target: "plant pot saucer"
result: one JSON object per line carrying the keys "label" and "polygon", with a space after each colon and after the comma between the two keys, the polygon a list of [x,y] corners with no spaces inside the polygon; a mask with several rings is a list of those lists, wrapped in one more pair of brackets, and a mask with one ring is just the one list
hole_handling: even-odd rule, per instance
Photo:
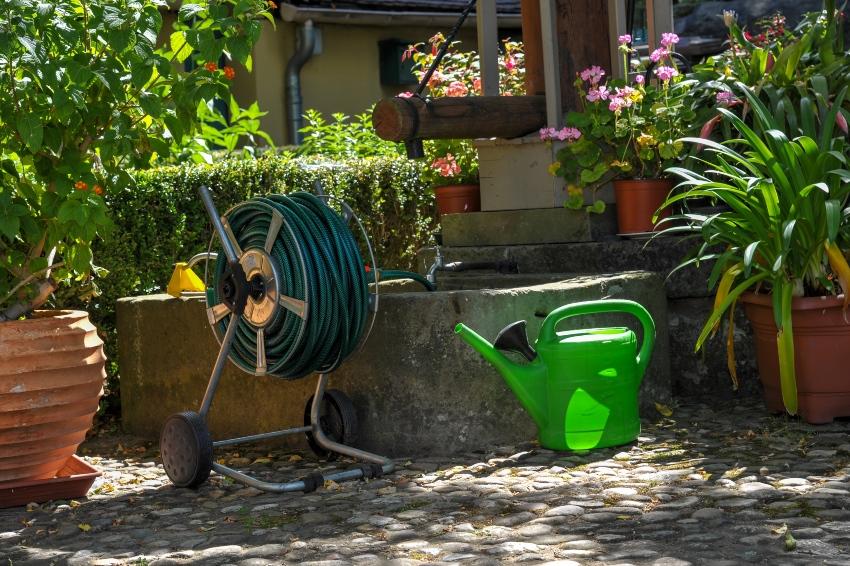
{"label": "plant pot saucer", "polygon": [[96,478],[103,474],[73,454],[54,478],[27,480],[0,483],[0,508],[22,506],[32,502],[41,503],[53,500],[78,498],[85,496]]}

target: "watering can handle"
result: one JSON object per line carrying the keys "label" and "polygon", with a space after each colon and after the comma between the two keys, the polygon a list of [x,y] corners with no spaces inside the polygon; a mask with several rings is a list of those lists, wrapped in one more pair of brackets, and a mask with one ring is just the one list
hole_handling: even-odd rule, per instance
{"label": "watering can handle", "polygon": [[544,321],[539,334],[539,341],[557,341],[556,327],[563,320],[570,317],[610,312],[615,313],[620,312],[634,315],[640,322],[644,330],[643,342],[637,356],[636,360],[641,376],[643,374],[649,361],[655,338],[655,324],[649,312],[637,302],[619,299],[578,302],[560,307],[551,312]]}

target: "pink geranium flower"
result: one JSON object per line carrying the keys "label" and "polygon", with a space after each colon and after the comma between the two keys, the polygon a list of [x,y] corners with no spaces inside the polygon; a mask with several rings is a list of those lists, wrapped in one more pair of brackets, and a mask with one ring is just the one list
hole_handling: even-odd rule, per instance
{"label": "pink geranium flower", "polygon": [[596,88],[591,88],[588,92],[586,97],[589,102],[595,102],[599,100],[605,101],[609,98],[610,92],[607,86],[601,85]]}
{"label": "pink geranium flower", "polygon": [[608,107],[611,112],[619,113],[623,107],[625,107],[627,101],[621,98],[617,97],[611,97],[609,101],[609,105]]}
{"label": "pink geranium flower", "polygon": [[449,84],[446,90],[446,96],[453,97],[459,97],[468,95],[469,91],[468,87],[460,81],[454,81]]}
{"label": "pink geranium flower", "polygon": [[680,39],[678,35],[674,33],[663,33],[661,38],[660,43],[663,47],[670,49],[677,43],[678,43]]}
{"label": "pink geranium flower", "polygon": [[448,153],[444,158],[437,158],[431,163],[431,168],[438,172],[443,177],[450,177],[458,175],[461,171],[461,170],[454,157],[452,154]]}
{"label": "pink geranium flower", "polygon": [[628,34],[624,34],[619,36],[618,41],[620,45],[627,45],[631,43],[632,41],[632,36]]}
{"label": "pink geranium flower", "polygon": [[674,77],[678,76],[678,71],[674,68],[666,66],[662,66],[654,69],[654,74],[661,80],[666,82],[670,80]]}
{"label": "pink geranium flower", "polygon": [[635,82],[639,85],[643,85],[645,82],[645,77],[643,74],[639,74],[635,76]]}
{"label": "pink geranium flower", "polygon": [[409,98],[413,96],[413,93],[408,91],[407,91],[397,94],[397,97],[402,98]]}
{"label": "pink geranium flower", "polygon": [[562,141],[566,141],[570,142],[578,140],[582,135],[580,131],[576,128],[572,127],[565,127],[557,132],[556,136],[558,140]]}
{"label": "pink geranium flower", "polygon": [[664,48],[658,48],[651,53],[650,56],[651,61],[656,63],[668,56],[668,51]]}
{"label": "pink geranium flower", "polygon": [[599,83],[599,82],[606,73],[601,67],[595,65],[582,71],[580,74],[581,80],[589,82],[594,85]]}

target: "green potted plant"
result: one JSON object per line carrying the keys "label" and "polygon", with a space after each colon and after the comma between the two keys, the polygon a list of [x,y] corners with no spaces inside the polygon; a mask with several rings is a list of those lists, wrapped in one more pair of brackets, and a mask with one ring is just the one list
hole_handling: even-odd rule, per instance
{"label": "green potted plant", "polygon": [[[0,482],[52,477],[75,451],[90,426],[102,390],[105,360],[100,339],[84,311],[36,311],[60,292],[69,303],[96,291],[91,274],[100,271],[93,262],[91,242],[111,229],[107,211],[110,194],[132,189],[131,168],[143,168],[192,144],[210,111],[199,114],[198,108],[215,98],[230,100],[229,85],[236,72],[221,54],[250,67],[250,51],[261,30],[260,18],[271,19],[266,2],[259,0],[220,0],[196,4],[184,2],[166,47],[157,47],[165,1],[145,0],[129,3],[110,0],[47,2],[20,0],[0,15],[0,156],[0,352]],[[190,57],[195,64],[191,71],[180,70]]]}
{"label": "green potted plant", "polygon": [[470,140],[430,140],[425,143],[426,161],[423,171],[423,179],[433,188],[436,200],[437,210],[440,215],[456,213],[480,211],[480,187],[478,179],[478,159],[477,154]]}
{"label": "green potted plant", "polygon": [[688,225],[669,230],[692,232],[701,243],[680,266],[714,261],[709,287],[716,288],[714,307],[696,343],[697,350],[718,330],[722,317],[729,315],[729,370],[735,380],[732,313],[741,299],[754,329],[759,371],[769,409],[800,415],[810,422],[826,422],[839,415],[850,415],[850,384],[845,377],[845,353],[850,346],[850,325],[846,316],[850,287],[850,268],[844,255],[850,247],[850,228],[845,211],[850,197],[850,174],[846,169],[850,148],[845,137],[835,130],[835,120],[848,88],[844,87],[832,98],[819,97],[811,119],[800,132],[785,133],[771,112],[748,87],[739,83],[736,88],[747,102],[754,126],[749,126],[728,108],[718,110],[736,136],[723,144],[701,138],[688,138],[683,141],[701,146],[706,155],[697,158],[705,173],[676,166],[669,171],[683,179],[664,207],[706,197],[729,206],[727,211],[711,214],[688,213],[680,218]]}
{"label": "green potted plant", "polygon": [[585,189],[589,189],[591,204],[586,206],[589,212],[603,212],[606,205],[595,197],[596,189],[613,180],[617,207],[619,232],[625,234],[648,232],[654,229],[652,216],[672,188],[672,182],[666,178],[665,170],[682,157],[684,146],[679,139],[688,133],[694,122],[695,114],[686,101],[693,82],[684,78],[677,69],[672,55],[679,36],[666,32],[661,39],[661,47],[651,54],[652,70],[648,71],[639,63],[632,64],[631,36],[625,35],[618,38],[625,69],[633,69],[634,80],[604,80],[606,71],[596,65],[581,72],[574,83],[584,106],[581,110],[568,113],[566,120],[567,127],[560,130],[548,128],[541,131],[541,139],[567,142],[557,153],[557,160],[550,167],[551,174],[565,177],[567,194],[566,207],[576,209],[585,208]]}

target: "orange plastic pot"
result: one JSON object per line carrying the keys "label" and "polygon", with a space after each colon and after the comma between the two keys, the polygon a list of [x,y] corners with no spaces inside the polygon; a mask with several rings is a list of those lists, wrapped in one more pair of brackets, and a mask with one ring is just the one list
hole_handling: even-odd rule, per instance
{"label": "orange plastic pot", "polygon": [[440,215],[457,213],[472,212],[476,212],[481,210],[480,199],[480,186],[477,184],[465,184],[461,185],[452,185],[436,187],[434,189],[436,197],[437,209]]}
{"label": "orange plastic pot", "polygon": [[97,409],[105,377],[105,359],[102,342],[85,311],[36,311],[34,318],[0,323],[0,435],[0,487],[9,482],[53,478],[67,463],[85,437]]}
{"label": "orange plastic pot", "polygon": [[[798,412],[803,419],[812,424],[827,423],[840,416],[850,416],[850,377],[847,372],[847,353],[850,349],[850,322],[843,315],[843,296],[794,298],[792,302],[792,323],[794,338],[795,369],[798,394]],[[741,298],[748,318],[753,329],[759,375],[764,388],[764,397],[768,410],[775,412],[784,412],[779,377],[778,354],[776,340],[777,329],[774,319],[771,295],[746,293]]]}
{"label": "orange plastic pot", "polygon": [[[644,233],[662,229],[654,225],[652,218],[672,189],[674,183],[669,179],[628,179],[613,181],[615,194],[618,223],[618,233],[625,234]],[[666,209],[659,215],[659,219],[670,215],[670,210]]]}

